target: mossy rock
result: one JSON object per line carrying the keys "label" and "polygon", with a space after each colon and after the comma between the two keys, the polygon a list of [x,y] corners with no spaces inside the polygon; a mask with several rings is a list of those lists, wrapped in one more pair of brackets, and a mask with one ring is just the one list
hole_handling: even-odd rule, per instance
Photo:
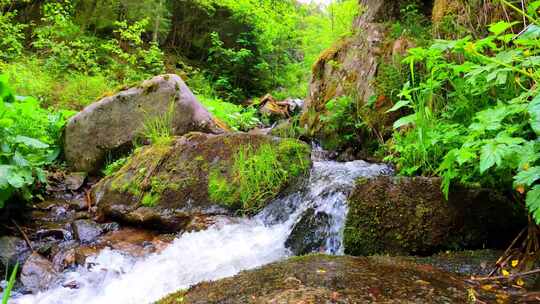
{"label": "mossy rock", "polygon": [[[189,224],[194,215],[208,215],[233,214],[244,207],[237,189],[248,189],[266,194],[255,197],[248,197],[250,203],[257,207],[247,211],[256,212],[273,198],[295,178],[307,174],[311,165],[310,156],[310,147],[305,143],[292,139],[281,139],[269,136],[242,133],[215,135],[199,133],[192,133],[176,138],[169,144],[140,147],[122,168],[114,174],[103,179],[92,190],[93,197],[101,214],[112,219],[132,224],[149,226],[164,230],[176,231],[181,230]],[[273,150],[275,163],[267,164],[267,170],[274,169],[279,170],[285,178],[280,179],[278,183],[274,182],[271,189],[264,188],[264,183],[245,185],[241,183],[254,179],[236,179],[235,163],[240,152],[251,151],[255,154],[263,148]],[[225,197],[223,201],[216,200],[209,186],[209,179],[216,176],[229,188],[231,197]]]}
{"label": "mossy rock", "polygon": [[[190,288],[173,294],[157,302],[157,304],[242,303],[352,303],[470,303],[469,293],[473,292],[476,299],[491,303],[496,299],[496,295],[472,286],[467,285],[463,277],[440,270],[431,266],[415,264],[400,258],[382,257],[362,257],[310,255],[299,258],[295,257],[282,262],[275,263],[253,270],[243,272],[233,277],[211,282],[201,283]],[[501,294],[506,298],[511,299],[508,294]]]}
{"label": "mossy rock", "polygon": [[346,253],[354,255],[388,254],[401,255],[417,254],[424,255],[447,249],[474,249],[488,247],[502,247],[507,245],[526,224],[526,212],[504,196],[494,191],[483,189],[454,188],[447,201],[440,190],[441,182],[440,178],[412,177],[379,177],[374,179],[363,180],[357,184],[349,199],[349,209],[344,234],[344,244]]}

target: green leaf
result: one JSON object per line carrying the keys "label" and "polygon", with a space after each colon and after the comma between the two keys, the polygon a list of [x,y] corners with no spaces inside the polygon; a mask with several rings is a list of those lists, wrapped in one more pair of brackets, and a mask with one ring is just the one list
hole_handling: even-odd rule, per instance
{"label": "green leaf", "polygon": [[416,113],[401,118],[394,123],[393,126],[394,129],[397,129],[401,127],[406,125],[415,123],[417,118],[417,117]]}
{"label": "green leaf", "polygon": [[503,21],[500,21],[496,23],[490,25],[489,30],[489,31],[495,35],[499,35],[505,32],[514,25],[511,23]]}
{"label": "green leaf", "polygon": [[394,112],[404,107],[409,105],[410,104],[410,100],[401,100],[397,102],[392,108],[385,112],[387,113]]}
{"label": "green leaf", "polygon": [[497,145],[494,143],[488,143],[481,148],[480,159],[480,173],[482,174],[489,169],[495,165],[501,165],[503,157],[502,145]]}
{"label": "green leaf", "polygon": [[49,145],[40,141],[40,140],[33,138],[19,135],[15,137],[14,141],[17,143],[25,145],[31,148],[40,149],[44,149],[49,147]]}
{"label": "green leaf", "polygon": [[526,198],[526,203],[527,207],[535,220],[537,224],[540,224],[540,185],[536,185],[532,190],[528,191]]}
{"label": "green leaf", "polygon": [[521,171],[515,176],[514,177],[514,185],[516,186],[520,186],[520,185],[529,187],[529,186],[533,185],[536,181],[540,179],[540,167],[536,166],[538,167],[533,167],[528,169],[528,170]]}
{"label": "green leaf", "polygon": [[535,39],[539,37],[540,37],[540,27],[536,25],[532,24],[528,26],[526,31],[520,36],[520,39]]}
{"label": "green leaf", "polygon": [[540,136],[540,95],[538,95],[529,103],[528,110],[530,117],[530,118],[529,122],[532,128],[537,135]]}

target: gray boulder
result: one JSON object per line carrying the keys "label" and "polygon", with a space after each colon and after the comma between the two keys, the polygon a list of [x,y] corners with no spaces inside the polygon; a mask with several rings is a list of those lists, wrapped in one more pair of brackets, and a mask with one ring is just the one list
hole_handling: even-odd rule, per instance
{"label": "gray boulder", "polygon": [[146,81],[140,85],[103,99],[90,105],[69,120],[65,133],[65,155],[68,165],[73,171],[92,172],[98,171],[102,166],[108,153],[118,152],[130,147],[132,142],[143,129],[146,120],[162,117],[171,109],[171,105],[174,104],[171,126],[173,135],[182,135],[191,131],[198,131],[212,133],[222,133],[223,131],[215,122],[210,113],[199,102],[179,76],[175,75],[161,75]]}

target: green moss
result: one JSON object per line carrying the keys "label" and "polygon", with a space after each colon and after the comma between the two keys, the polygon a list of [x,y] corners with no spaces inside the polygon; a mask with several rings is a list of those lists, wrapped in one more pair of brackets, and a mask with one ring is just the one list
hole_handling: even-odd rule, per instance
{"label": "green moss", "polygon": [[[247,213],[253,213],[261,209],[267,201],[274,197],[286,186],[290,179],[306,173],[311,165],[308,146],[295,140],[284,139],[277,146],[270,144],[263,144],[256,148],[250,145],[240,148],[234,157],[232,166],[218,166],[210,170],[208,184],[208,192],[211,200],[227,207]],[[222,168],[230,167],[229,173]]]}

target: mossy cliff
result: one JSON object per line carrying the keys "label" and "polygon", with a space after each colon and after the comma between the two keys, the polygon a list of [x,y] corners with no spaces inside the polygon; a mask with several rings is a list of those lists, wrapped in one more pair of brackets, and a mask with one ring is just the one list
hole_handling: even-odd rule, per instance
{"label": "mossy cliff", "polygon": [[[166,230],[181,230],[189,224],[194,215],[203,215],[228,214],[236,211],[255,212],[264,206],[266,202],[274,197],[295,178],[308,172],[311,165],[310,156],[310,148],[307,144],[291,139],[279,139],[269,136],[240,133],[233,134],[213,135],[198,133],[191,133],[185,136],[174,139],[170,144],[150,146],[139,148],[125,165],[117,172],[105,178],[93,188],[92,193],[100,212],[106,217],[129,223],[147,225]],[[240,159],[244,163],[252,165],[251,169],[260,171],[254,173],[239,166]],[[254,176],[258,172],[266,175]]]}
{"label": "mossy cliff", "polygon": [[416,177],[412,178],[402,177],[380,177],[373,179],[360,179],[349,199],[349,208],[344,235],[345,252],[354,255],[368,255],[382,253],[399,255],[416,254],[428,254],[447,249],[498,247],[506,246],[526,223],[526,213],[505,197],[493,191],[484,189],[463,189],[455,188],[450,194],[449,200],[445,199],[440,190],[441,181],[437,178]]}

